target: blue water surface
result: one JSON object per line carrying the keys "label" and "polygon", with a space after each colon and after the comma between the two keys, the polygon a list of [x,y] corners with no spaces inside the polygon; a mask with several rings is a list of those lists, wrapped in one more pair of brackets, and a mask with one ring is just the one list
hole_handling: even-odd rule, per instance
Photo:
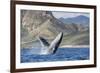
{"label": "blue water surface", "polygon": [[89,58],[89,48],[58,48],[55,54],[50,54],[52,55],[48,54],[50,55],[44,55],[32,54],[34,53],[31,53],[35,51],[34,47],[33,49],[32,49],[25,48],[21,49],[21,63],[35,62],[44,62],[48,61],[46,62],[53,61],[68,61],[81,60],[88,60]]}

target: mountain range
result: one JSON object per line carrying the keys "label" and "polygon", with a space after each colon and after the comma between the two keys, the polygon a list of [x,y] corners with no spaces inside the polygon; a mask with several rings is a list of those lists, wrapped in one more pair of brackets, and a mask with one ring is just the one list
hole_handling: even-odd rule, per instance
{"label": "mountain range", "polygon": [[[34,47],[33,44],[34,43],[38,41],[37,38],[39,36],[41,36],[48,40],[49,42],[55,38],[60,32],[63,32],[64,33],[63,42],[62,40],[62,45],[68,45],[66,44],[73,45],[71,44],[76,45],[89,44],[89,38],[88,31],[85,29],[87,28],[82,26],[84,25],[78,25],[75,23],[73,23],[69,25],[69,23],[64,23],[66,22],[62,21],[61,20],[54,17],[51,11],[46,11],[30,10],[21,10],[21,46],[24,47],[30,47],[28,46]],[[84,17],[80,18],[83,19],[83,18]],[[31,44],[33,45],[30,45]]]}
{"label": "mountain range", "polygon": [[89,26],[89,17],[83,15],[79,15],[79,16],[68,18],[64,18],[62,17],[58,19],[66,24],[70,24],[75,23],[76,24],[80,24],[84,26]]}

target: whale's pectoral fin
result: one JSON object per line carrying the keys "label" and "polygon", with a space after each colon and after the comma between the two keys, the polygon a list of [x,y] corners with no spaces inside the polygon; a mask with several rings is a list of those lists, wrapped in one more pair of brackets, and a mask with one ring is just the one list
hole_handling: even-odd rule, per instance
{"label": "whale's pectoral fin", "polygon": [[52,48],[53,49],[53,53],[55,53],[57,50],[61,42],[63,37],[63,33],[61,31],[57,36],[51,43],[49,48]]}
{"label": "whale's pectoral fin", "polygon": [[39,36],[38,38],[40,42],[43,47],[51,45],[47,42],[47,40],[42,37]]}
{"label": "whale's pectoral fin", "polygon": [[54,54],[56,52],[61,42],[62,38],[57,42],[57,43],[53,52]]}

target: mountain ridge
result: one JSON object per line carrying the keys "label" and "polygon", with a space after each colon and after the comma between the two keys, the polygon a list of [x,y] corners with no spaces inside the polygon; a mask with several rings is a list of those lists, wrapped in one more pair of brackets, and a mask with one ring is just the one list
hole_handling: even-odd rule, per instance
{"label": "mountain ridge", "polygon": [[62,18],[64,17],[59,18],[59,20],[65,23],[66,24],[67,23],[68,24],[77,23],[75,24],[80,24],[84,26],[89,26],[89,17],[83,15],[79,15],[79,16],[67,18]]}
{"label": "mountain ridge", "polygon": [[[38,40],[37,40],[37,36],[41,36],[47,39],[49,42],[52,41],[60,32],[63,32],[64,33],[63,41],[62,41],[62,46],[64,43],[66,46],[67,44],[75,44],[76,45],[76,44],[79,44],[82,43],[82,44],[85,44],[86,40],[90,40],[88,39],[88,36],[87,36],[88,34],[84,34],[84,36],[80,36],[80,35],[82,35],[83,33],[80,32],[84,32],[84,29],[85,27],[82,26],[82,25],[78,25],[74,23],[70,25],[67,23],[66,24],[63,21],[61,21],[53,16],[52,12],[51,11],[38,11],[38,10],[22,10],[21,13],[22,16],[21,16],[21,43],[22,43],[22,45],[20,46],[25,47],[26,46],[27,47],[27,46],[31,46],[31,47],[36,45],[34,45],[36,41],[37,42]],[[85,40],[82,40],[81,37],[84,38]],[[74,39],[74,36],[77,36],[75,37],[76,39]],[[71,40],[72,37],[74,40]],[[72,42],[68,42],[68,41],[72,41]],[[69,37],[68,35],[70,35]],[[79,38],[78,36],[80,36]],[[68,40],[67,38],[69,38]],[[64,40],[66,40],[65,42]],[[74,40],[76,40],[75,42]],[[77,42],[77,40],[79,41]],[[76,34],[74,35],[74,34]],[[80,41],[82,41],[80,42]],[[75,44],[75,43],[77,43]],[[87,30],[86,30],[87,31]],[[77,38],[78,37],[78,38]],[[24,42],[25,42],[25,43]],[[23,44],[24,43],[24,44]],[[34,43],[34,44],[33,43]],[[88,44],[88,43],[87,43]],[[39,46],[39,45],[38,46]]]}

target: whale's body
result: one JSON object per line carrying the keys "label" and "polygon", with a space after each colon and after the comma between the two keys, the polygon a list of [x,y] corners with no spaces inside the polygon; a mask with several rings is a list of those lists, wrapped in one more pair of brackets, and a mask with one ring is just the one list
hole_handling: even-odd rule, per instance
{"label": "whale's body", "polygon": [[63,34],[61,31],[57,36],[51,43],[50,45],[43,37],[38,37],[39,40],[42,46],[40,50],[40,53],[39,54],[43,55],[50,54],[54,54],[59,46],[62,40]]}

